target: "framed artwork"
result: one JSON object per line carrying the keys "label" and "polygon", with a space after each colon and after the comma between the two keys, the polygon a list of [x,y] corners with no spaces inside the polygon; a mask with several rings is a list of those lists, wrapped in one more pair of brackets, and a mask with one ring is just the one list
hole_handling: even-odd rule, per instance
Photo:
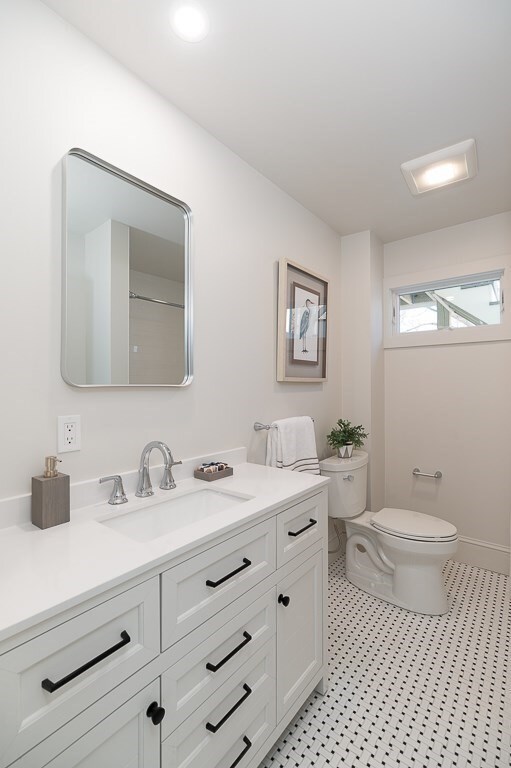
{"label": "framed artwork", "polygon": [[286,259],[279,261],[277,372],[277,380],[284,382],[321,382],[326,380],[327,346],[327,319],[328,281],[322,276]]}

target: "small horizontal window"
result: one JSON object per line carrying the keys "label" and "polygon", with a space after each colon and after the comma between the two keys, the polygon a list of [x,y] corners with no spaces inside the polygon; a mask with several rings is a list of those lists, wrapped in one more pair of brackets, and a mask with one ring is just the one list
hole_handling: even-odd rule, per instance
{"label": "small horizontal window", "polygon": [[419,272],[387,276],[384,280],[384,348],[399,348],[496,342],[511,339],[511,312],[505,312],[505,294],[511,295],[511,255],[489,256],[479,261],[445,265]]}
{"label": "small horizontal window", "polygon": [[492,273],[486,273],[447,280],[405,287],[393,290],[393,320],[394,334],[412,334],[502,324],[503,294],[502,285],[503,269]]}

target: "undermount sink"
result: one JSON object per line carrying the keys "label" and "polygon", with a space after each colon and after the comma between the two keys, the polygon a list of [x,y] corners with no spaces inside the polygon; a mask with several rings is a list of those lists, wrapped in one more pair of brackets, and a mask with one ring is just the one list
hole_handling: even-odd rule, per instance
{"label": "undermount sink", "polygon": [[139,542],[146,542],[161,537],[190,525],[201,521],[227,509],[249,500],[250,497],[246,497],[208,488],[191,490],[187,493],[134,510],[99,520],[100,523]]}

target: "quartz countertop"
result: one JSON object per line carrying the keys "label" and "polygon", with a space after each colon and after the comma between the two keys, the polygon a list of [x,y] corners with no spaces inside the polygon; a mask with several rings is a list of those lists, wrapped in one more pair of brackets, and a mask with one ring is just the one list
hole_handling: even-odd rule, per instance
{"label": "quartz countertop", "polygon": [[[200,547],[207,547],[208,542],[241,526],[256,522],[267,513],[320,490],[329,482],[327,478],[304,473],[288,472],[256,464],[243,463],[234,466],[234,475],[209,483],[191,478],[180,481],[174,491],[163,491],[156,488],[154,496],[143,500],[131,495],[127,504],[116,507],[103,502],[71,511],[71,522],[41,531],[29,522],[0,530],[0,641],[124,582],[165,564],[172,565],[170,561]],[[250,498],[200,521],[182,527],[166,535],[144,542],[136,541],[100,522],[106,516],[121,515],[168,500],[176,495],[204,487],[220,490]]]}

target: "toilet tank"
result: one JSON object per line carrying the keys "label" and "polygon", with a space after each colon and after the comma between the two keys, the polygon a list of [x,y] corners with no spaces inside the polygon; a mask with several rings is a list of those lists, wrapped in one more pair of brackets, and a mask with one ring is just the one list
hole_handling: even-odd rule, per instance
{"label": "toilet tank", "polygon": [[336,457],[331,457],[319,463],[321,474],[330,478],[330,482],[328,490],[328,517],[348,519],[358,516],[366,509],[367,489],[367,475],[368,455],[365,451],[355,450],[351,459],[340,459]]}

